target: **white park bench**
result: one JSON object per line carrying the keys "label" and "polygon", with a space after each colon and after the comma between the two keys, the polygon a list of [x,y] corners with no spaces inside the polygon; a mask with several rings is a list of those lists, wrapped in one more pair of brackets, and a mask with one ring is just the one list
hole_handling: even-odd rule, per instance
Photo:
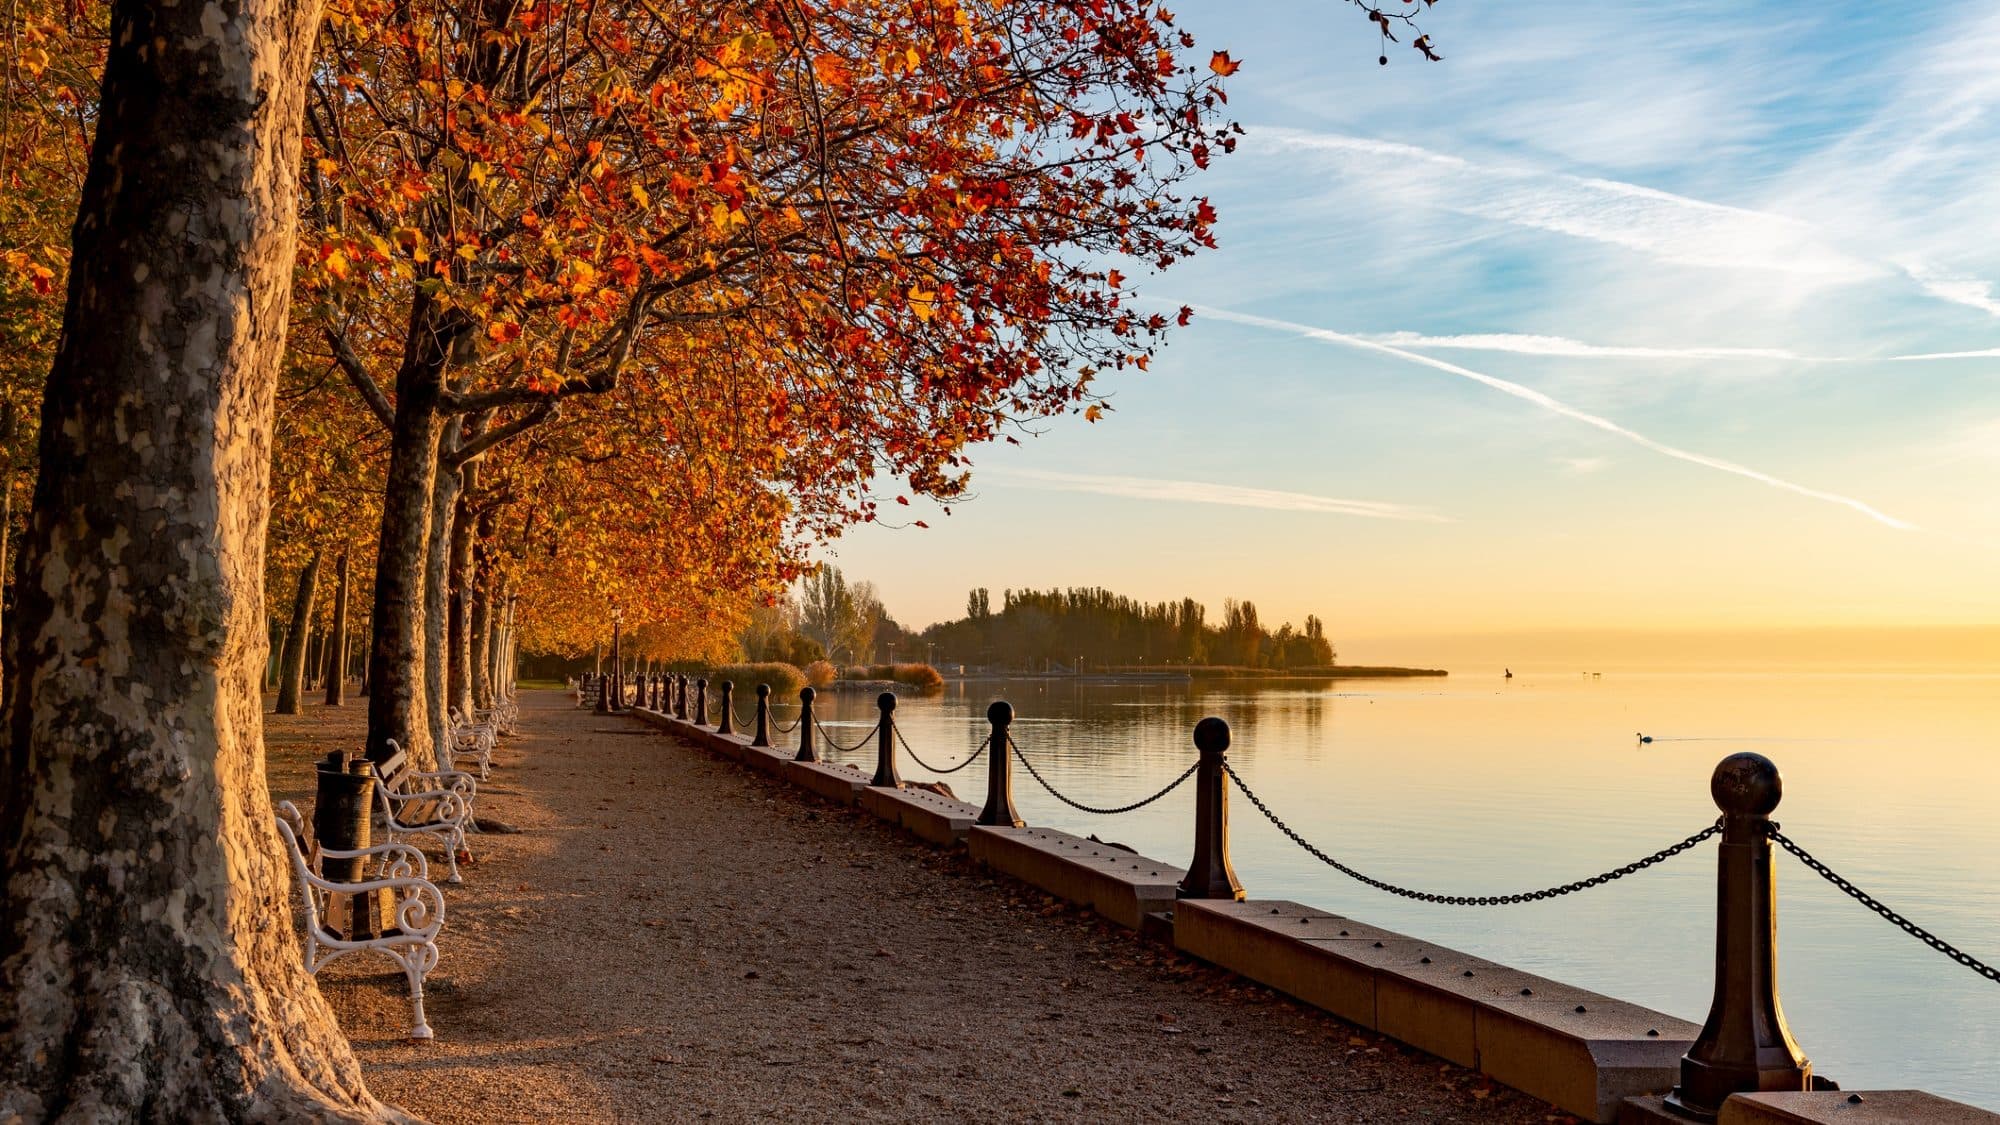
{"label": "white park bench", "polygon": [[475,723],[468,721],[458,709],[454,707],[449,710],[449,739],[452,755],[463,753],[475,758],[479,766],[479,779],[484,780],[490,776],[491,755],[500,732],[494,722]]}
{"label": "white park bench", "polygon": [[475,708],[473,715],[475,721],[492,725],[497,736],[505,736],[512,735],[518,722],[518,702],[514,697],[496,695],[490,708]]}
{"label": "white park bench", "polygon": [[471,856],[465,840],[467,828],[473,821],[472,804],[477,787],[470,775],[458,770],[416,771],[394,739],[386,741],[391,756],[377,764],[376,794],[389,839],[394,842],[417,836],[430,836],[444,845],[449,873],[446,881],[455,885],[463,881],[457,868],[460,851]]}
{"label": "white park bench", "polygon": [[[434,1036],[424,1014],[423,981],[440,960],[435,940],[445,918],[444,895],[425,876],[425,857],[411,845],[396,842],[350,851],[314,847],[309,861],[304,843],[304,819],[289,800],[278,805],[277,825],[300,883],[304,912],[304,966],[311,975],[343,955],[360,950],[377,950],[397,962],[409,983],[414,1022],[408,1037],[428,1040]],[[376,936],[349,940],[325,926],[330,894],[374,893],[383,890],[392,891],[396,898],[393,913],[394,925]],[[357,883],[335,883],[318,874],[324,859],[376,858],[380,872],[377,878]]]}

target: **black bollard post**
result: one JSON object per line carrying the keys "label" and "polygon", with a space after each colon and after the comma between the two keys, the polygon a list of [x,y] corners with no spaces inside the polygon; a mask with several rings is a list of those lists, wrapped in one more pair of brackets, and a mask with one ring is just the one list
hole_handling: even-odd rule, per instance
{"label": "black bollard post", "polygon": [[1715,1121],[1725,1100],[1733,1093],[1799,1091],[1811,1089],[1811,1064],[1800,1052],[1787,1027],[1776,989],[1776,888],[1769,815],[1781,801],[1782,781],[1776,765],[1759,754],[1744,752],[1722,760],[1711,778],[1711,794],[1724,815],[1718,862],[1716,984],[1710,1013],[1698,1037],[1680,1063],[1680,1081],[1665,1101],[1670,1108],[1701,1121]]}
{"label": "black bollard post", "polygon": [[1023,827],[1025,823],[1014,806],[1011,793],[1011,757],[1008,731],[1014,716],[1012,706],[1002,699],[989,705],[986,714],[992,729],[987,747],[988,759],[988,788],[986,800],[976,823],[985,826]]}
{"label": "black bollard post", "polygon": [[598,714],[606,714],[610,712],[609,689],[610,680],[608,676],[601,674],[595,678],[596,694],[596,703],[593,711]]}
{"label": "black bollard post", "polygon": [[814,729],[816,725],[813,710],[813,703],[816,693],[812,687],[800,688],[799,696],[801,708],[798,724],[800,736],[799,746],[794,760],[802,762],[814,762],[819,760],[817,755]]}
{"label": "black bollard post", "polygon": [[636,678],[636,688],[634,702],[634,706],[640,709],[645,709],[647,702],[648,677],[645,673],[640,673]]}
{"label": "black bollard post", "polygon": [[654,678],[651,698],[650,709],[659,713],[662,709],[661,705],[666,683],[668,678],[666,674],[662,673]]}
{"label": "black bollard post", "polygon": [[707,709],[707,677],[699,677],[695,682],[695,695],[693,721],[697,726],[706,726],[708,722]]}
{"label": "black bollard post", "polygon": [[757,703],[755,732],[752,745],[759,747],[770,747],[772,744],[769,737],[769,698],[771,690],[769,684],[761,683],[756,687]]}
{"label": "black bollard post", "polygon": [[1178,898],[1244,900],[1245,893],[1232,868],[1228,852],[1227,779],[1224,766],[1231,733],[1225,720],[1210,716],[1196,724],[1193,737],[1200,755],[1196,771],[1196,809],[1193,859],[1177,891]]}
{"label": "black bollard post", "polygon": [[878,760],[876,772],[869,785],[878,787],[900,788],[901,782],[896,769],[894,747],[895,734],[893,713],[897,702],[894,693],[885,691],[878,696],[877,704],[881,714],[878,725]]}
{"label": "black bollard post", "polygon": [[725,679],[720,682],[720,718],[717,730],[719,734],[734,734],[733,713],[733,681]]}
{"label": "black bollard post", "polygon": [[681,720],[688,720],[688,678],[685,672],[677,675],[676,680],[675,717]]}

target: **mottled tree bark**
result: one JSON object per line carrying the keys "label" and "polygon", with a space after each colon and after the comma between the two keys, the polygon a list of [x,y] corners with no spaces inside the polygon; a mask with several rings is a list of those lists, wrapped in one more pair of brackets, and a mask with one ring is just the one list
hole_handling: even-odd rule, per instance
{"label": "mottled tree bark", "polygon": [[431,768],[435,760],[428,713],[426,674],[426,576],[440,445],[446,419],[439,410],[445,366],[464,325],[420,295],[413,304],[406,353],[398,374],[390,463],[386,478],[371,622],[372,637],[364,690],[369,699],[367,754],[378,762],[387,756],[386,742],[394,738],[421,768]]}
{"label": "mottled tree bark", "polygon": [[43,400],[39,480],[17,560],[16,687],[0,757],[0,1121],[367,1121],[399,1117],[370,1098],[348,1044],[303,966],[290,919],[292,892],[266,792],[258,683],[267,645],[262,578],[273,401],[291,288],[301,102],[321,5],[315,0],[114,1],[97,126],[76,226],[63,332]]}
{"label": "mottled tree bark", "polygon": [[[475,460],[465,464],[461,470],[461,487],[452,517],[447,566],[448,595],[447,666],[447,697],[449,705],[470,718],[474,709],[473,670],[473,627],[474,535],[479,507],[479,463]],[[485,419],[474,418],[482,429]],[[476,427],[468,425],[469,433]]]}
{"label": "mottled tree bark", "polygon": [[[490,592],[490,577],[487,573],[483,548],[475,548],[471,580],[471,600],[468,629],[470,635],[468,658],[473,706],[480,709],[489,708],[493,705],[490,671],[492,622]],[[491,509],[482,510],[477,526],[476,538],[482,543],[490,533]]]}
{"label": "mottled tree bark", "polygon": [[[420,713],[433,748],[447,736],[449,699],[447,678],[448,582],[451,529],[461,487],[461,470],[441,463],[435,475],[425,564],[424,643],[422,674],[425,681],[425,709]],[[455,416],[446,421],[441,450],[456,450],[462,427],[462,419]]]}
{"label": "mottled tree bark", "polygon": [[336,565],[336,588],[332,623],[327,635],[325,670],[326,680],[324,702],[326,706],[343,706],[347,656],[349,582],[349,551],[343,550],[338,557]]}
{"label": "mottled tree bark", "polygon": [[322,559],[322,551],[315,549],[299,575],[289,626],[280,663],[280,686],[275,712],[282,715],[295,715],[301,713],[305,671],[308,661],[311,616]]}

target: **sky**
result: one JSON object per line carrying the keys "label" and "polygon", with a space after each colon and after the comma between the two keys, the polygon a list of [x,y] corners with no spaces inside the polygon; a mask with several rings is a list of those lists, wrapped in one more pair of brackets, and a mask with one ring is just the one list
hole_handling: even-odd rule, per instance
{"label": "sky", "polygon": [[1182,26],[1243,63],[1227,87],[1243,143],[1199,182],[1220,213],[1219,250],[1139,282],[1143,302],[1199,310],[1151,368],[1106,379],[1113,409],[1099,423],[1057,419],[1022,445],[975,452],[975,498],[946,517],[917,508],[931,529],[861,527],[822,553],[851,577],[875,581],[890,612],[910,626],[962,615],[969,588],[1102,586],[1146,600],[1250,598],[1268,623],[1320,614],[1347,659],[1406,649],[1409,638],[1584,631],[2000,624],[2000,67],[2000,6],[1909,8],[1843,2],[1790,6],[1615,0],[1590,4],[1440,0],[1422,20],[1443,63],[1392,43],[1386,68],[1363,12],[1335,1],[1189,0],[1175,7]]}

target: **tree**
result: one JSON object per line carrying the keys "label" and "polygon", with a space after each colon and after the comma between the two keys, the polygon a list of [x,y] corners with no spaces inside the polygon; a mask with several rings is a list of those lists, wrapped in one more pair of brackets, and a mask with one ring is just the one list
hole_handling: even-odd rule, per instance
{"label": "tree", "polygon": [[801,583],[799,594],[799,630],[820,645],[831,659],[843,655],[850,661],[860,659],[855,646],[860,620],[859,608],[841,570],[830,565],[823,565]]}
{"label": "tree", "polygon": [[[474,460],[553,420],[555,403],[612,393],[638,369],[688,383],[709,377],[693,359],[726,344],[751,382],[737,408],[748,438],[770,442],[771,423],[834,440],[771,443],[803,454],[769,478],[793,494],[795,526],[823,535],[877,512],[868,484],[885,469],[919,492],[950,498],[965,487],[961,449],[1022,418],[1102,408],[1088,386],[1100,369],[1144,365],[1169,316],[1133,314],[1117,259],[1162,266],[1210,244],[1208,203],[1178,196],[1174,185],[1234,140],[1208,123],[1220,99],[1212,74],[1176,63],[1186,42],[1164,11],[1120,0],[1011,1],[990,9],[945,2],[848,4],[624,0],[528,7],[461,0],[360,0],[333,21],[312,99],[308,218],[316,248],[301,283],[326,348],[392,435],[375,593],[370,750],[396,736],[422,758],[421,714],[435,713],[425,650],[435,651],[456,497]],[[659,415],[635,440],[691,443],[733,427],[711,416],[690,431]]]}
{"label": "tree", "polygon": [[297,714],[301,712],[308,658],[308,642],[313,620],[313,609],[323,554],[319,549],[314,549],[308,561],[299,571],[292,612],[280,663],[280,689],[274,712],[278,714]]}
{"label": "tree", "polygon": [[39,477],[17,560],[16,683],[0,751],[0,1118],[27,1120],[363,1120],[399,1117],[369,1097],[350,1049],[301,964],[290,927],[270,922],[289,891],[264,781],[257,668],[264,654],[263,555],[273,398],[289,303],[301,103],[320,10],[315,0],[238,0],[197,5],[120,0],[111,6],[109,48],[72,251],[61,337],[41,408]]}

